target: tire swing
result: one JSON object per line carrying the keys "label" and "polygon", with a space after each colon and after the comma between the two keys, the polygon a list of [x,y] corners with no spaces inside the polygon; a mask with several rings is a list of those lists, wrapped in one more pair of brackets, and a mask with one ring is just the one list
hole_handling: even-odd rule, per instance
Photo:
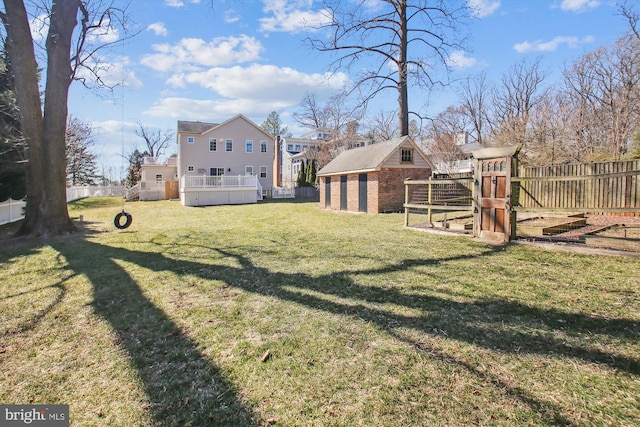
{"label": "tire swing", "polygon": [[[131,225],[132,221],[132,215],[122,210],[123,211],[119,213],[115,216],[114,223],[115,227],[119,229],[125,229],[129,227]],[[125,222],[123,224],[122,222],[122,218],[125,218]]]}

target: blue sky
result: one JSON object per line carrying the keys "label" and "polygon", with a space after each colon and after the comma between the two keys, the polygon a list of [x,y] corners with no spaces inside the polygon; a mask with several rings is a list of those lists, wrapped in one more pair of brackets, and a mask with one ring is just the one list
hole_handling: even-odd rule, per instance
{"label": "blue sky", "polygon": [[[330,57],[310,49],[302,41],[306,34],[301,28],[301,21],[312,22],[317,19],[312,0],[134,0],[130,8],[130,28],[140,32],[133,38],[120,43],[121,34],[116,32],[103,35],[108,41],[117,41],[104,58],[110,65],[103,73],[103,78],[112,83],[125,83],[113,92],[90,90],[75,82],[70,90],[69,113],[92,125],[99,167],[113,177],[119,178],[127,164],[120,155],[145,146],[134,132],[140,122],[149,129],[175,129],[177,120],[194,120],[220,122],[241,113],[260,125],[274,109],[296,137],[305,131],[295,124],[292,117],[305,93],[312,92],[322,101],[337,92],[351,79],[346,73],[328,74]],[[549,74],[547,84],[560,80],[562,67],[585,53],[612,42],[627,30],[626,22],[618,13],[615,0],[467,0],[478,11],[465,30],[468,35],[467,50],[452,52],[453,79],[485,72],[490,80],[496,82],[516,61],[541,59],[542,68]],[[433,94],[410,91],[411,106],[433,116],[457,100],[452,88]],[[380,109],[393,110],[396,106],[397,93],[389,92],[376,100],[375,114]],[[175,144],[171,144],[167,154],[175,153]]]}

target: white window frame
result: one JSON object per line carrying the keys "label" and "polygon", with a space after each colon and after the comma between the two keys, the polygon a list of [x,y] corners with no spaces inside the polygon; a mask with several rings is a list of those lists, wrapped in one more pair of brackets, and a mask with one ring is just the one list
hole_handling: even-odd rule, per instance
{"label": "white window frame", "polygon": [[213,152],[217,151],[217,139],[215,138],[210,138],[209,141],[209,151]]}
{"label": "white window frame", "polygon": [[162,182],[163,180],[163,175],[161,174],[155,174],[155,181],[158,182]]}
{"label": "white window frame", "polygon": [[193,165],[187,165],[187,172],[194,172],[195,170],[195,166]]}
{"label": "white window frame", "polygon": [[190,144],[194,144],[195,142],[195,137],[191,136],[188,136],[187,139],[187,143]]}
{"label": "white window frame", "polygon": [[248,176],[253,176],[253,166],[245,166],[245,175]]}
{"label": "white window frame", "polygon": [[259,178],[266,179],[267,177],[267,173],[268,171],[267,166],[260,166],[260,173]]}
{"label": "white window frame", "polygon": [[245,147],[246,154],[247,153],[253,153],[253,140],[246,140]]}
{"label": "white window frame", "polygon": [[[414,154],[412,149],[408,148],[401,148],[400,151],[400,162],[403,164],[412,164],[413,162],[413,158]],[[409,159],[405,159],[405,153],[407,154]]]}
{"label": "white window frame", "polygon": [[267,142],[265,141],[261,141],[260,144],[260,152],[263,153],[267,153]]}
{"label": "white window frame", "polygon": [[[223,176],[225,171],[225,169],[224,168],[216,167],[210,167],[209,170],[209,176]],[[211,173],[215,171],[215,173]]]}
{"label": "white window frame", "polygon": [[233,139],[225,139],[225,151],[228,152],[233,152]]}

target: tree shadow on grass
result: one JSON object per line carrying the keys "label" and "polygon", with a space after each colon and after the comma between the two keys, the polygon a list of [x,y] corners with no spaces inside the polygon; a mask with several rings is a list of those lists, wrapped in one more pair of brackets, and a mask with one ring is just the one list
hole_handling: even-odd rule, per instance
{"label": "tree shadow on grass", "polygon": [[[558,425],[574,425],[563,415],[564,409],[555,403],[537,398],[523,386],[510,385],[492,373],[479,370],[470,363],[408,338],[398,330],[409,328],[428,335],[445,334],[447,338],[490,350],[513,354],[533,354],[562,356],[599,364],[635,375],[640,375],[640,361],[636,359],[579,344],[579,339],[570,343],[557,335],[596,333],[605,336],[636,340],[640,322],[627,319],[603,319],[586,315],[533,307],[502,299],[490,299],[460,302],[443,296],[408,294],[396,288],[383,288],[356,283],[354,277],[370,276],[372,281],[378,275],[408,270],[419,267],[443,265],[450,261],[468,258],[463,256],[434,259],[408,259],[396,264],[376,269],[340,271],[317,277],[301,274],[279,273],[254,265],[250,259],[232,249],[207,248],[239,263],[237,267],[173,259],[161,253],[132,251],[83,240],[76,243],[72,252],[62,244],[57,248],[67,259],[75,273],[85,273],[94,286],[96,311],[112,324],[141,374],[150,399],[155,405],[154,416],[161,421],[166,413],[174,417],[205,419],[211,411],[217,413],[207,401],[208,397],[225,400],[223,416],[232,417],[226,425],[246,425],[252,414],[239,401],[232,386],[198,352],[194,345],[164,313],[148,301],[134,281],[114,260],[130,262],[151,270],[193,275],[209,280],[217,280],[250,293],[265,295],[342,316],[349,316],[369,322],[420,351],[447,363],[454,364],[526,405],[547,423]],[[86,253],[101,253],[99,262],[105,264],[112,273],[105,275],[93,273],[94,266],[86,264]],[[193,383],[206,390],[191,407],[181,408],[176,399],[187,396],[194,390]],[[416,315],[400,314],[384,310],[383,304],[401,305],[421,314]],[[177,391],[170,402],[162,393],[169,377]],[[160,348],[176,348],[175,353],[154,353],[158,339],[167,340]],[[501,247],[489,247],[477,257],[488,257],[500,251]],[[208,384],[202,375],[194,374],[204,370],[216,380]],[[172,378],[174,372],[182,372]]]}
{"label": "tree shadow on grass", "polygon": [[233,384],[227,380],[217,367],[198,351],[197,346],[165,312],[154,305],[144,294],[136,282],[116,260],[135,262],[153,269],[158,269],[158,261],[165,264],[170,260],[162,259],[156,254],[128,251],[95,244],[82,239],[71,241],[58,241],[50,244],[64,256],[74,273],[86,276],[93,288],[93,305],[95,312],[109,322],[116,334],[116,343],[126,351],[144,386],[149,402],[130,402],[150,411],[157,425],[227,426],[232,427],[257,425],[254,414],[241,400]]}

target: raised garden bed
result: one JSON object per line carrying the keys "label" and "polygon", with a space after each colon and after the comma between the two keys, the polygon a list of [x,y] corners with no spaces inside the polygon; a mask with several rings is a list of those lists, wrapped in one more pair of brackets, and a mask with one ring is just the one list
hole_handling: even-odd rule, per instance
{"label": "raised garden bed", "polygon": [[634,224],[628,225],[622,224],[616,224],[607,226],[594,231],[583,236],[586,245],[595,247],[640,252],[640,224]]}
{"label": "raised garden bed", "polygon": [[517,234],[533,236],[543,236],[554,235],[578,228],[586,226],[587,220],[583,214],[574,214],[576,215],[554,216],[538,216],[517,221]]}

